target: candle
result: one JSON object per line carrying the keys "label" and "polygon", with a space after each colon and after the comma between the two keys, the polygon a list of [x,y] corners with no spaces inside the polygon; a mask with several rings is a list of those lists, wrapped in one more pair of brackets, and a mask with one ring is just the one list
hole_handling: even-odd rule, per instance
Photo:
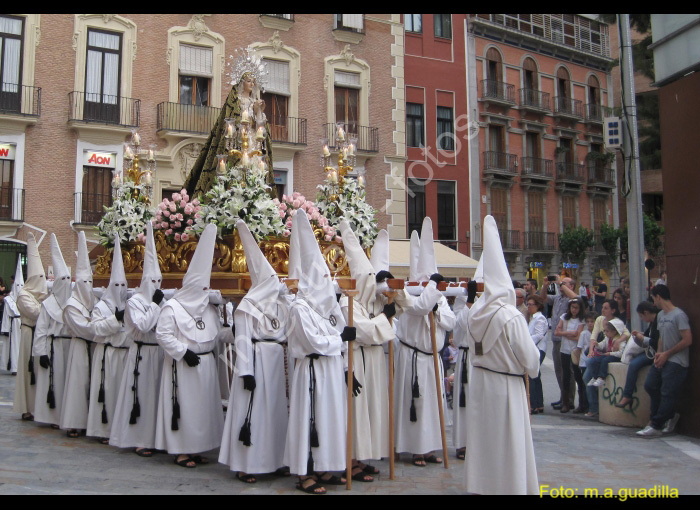
{"label": "candle", "polygon": [[241,122],[249,122],[249,115],[247,109],[245,109],[242,111],[241,118]]}
{"label": "candle", "polygon": [[221,158],[220,157],[219,162],[217,169],[217,172],[221,175],[225,174],[226,170],[226,165],[225,158]]}
{"label": "candle", "polygon": [[345,139],[345,133],[342,127],[339,127],[338,130],[338,137],[340,141],[344,141]]}
{"label": "candle", "polygon": [[358,178],[358,185],[363,188],[364,188],[365,184],[365,181],[363,176],[361,174]]}
{"label": "candle", "polygon": [[149,149],[148,156],[148,161],[155,161],[155,157],[154,152],[152,149]]}
{"label": "candle", "polygon": [[115,188],[120,186],[120,175],[116,173],[114,179],[113,184]]}
{"label": "candle", "polygon": [[344,159],[347,159],[348,154],[348,150],[347,148],[343,148],[343,155]]}
{"label": "candle", "polygon": [[241,164],[246,167],[248,166],[250,161],[247,153],[244,153],[241,159]]}
{"label": "candle", "polygon": [[140,137],[138,133],[136,132],[134,132],[132,139],[132,141],[135,146],[139,146],[140,144]]}
{"label": "candle", "polygon": [[349,156],[353,156],[354,154],[355,149],[355,145],[351,143],[350,145],[349,143],[347,154]]}
{"label": "candle", "polygon": [[149,186],[153,183],[152,182],[151,174],[146,172],[144,182],[145,180],[145,185]]}
{"label": "candle", "polygon": [[229,125],[228,123],[227,128],[226,138],[229,139],[233,137],[233,127],[230,123]]}
{"label": "candle", "polygon": [[256,140],[263,140],[264,138],[264,129],[263,127],[259,127],[257,130]]}
{"label": "candle", "polygon": [[262,160],[260,160],[258,164],[258,165],[260,172],[265,172],[266,168],[266,165],[264,161]]}
{"label": "candle", "polygon": [[324,157],[328,157],[330,156],[330,152],[328,146],[326,145],[324,145],[323,149],[323,153]]}
{"label": "candle", "polygon": [[336,183],[338,182],[338,176],[336,171],[334,169],[330,174],[330,178],[331,182],[335,184]]}
{"label": "candle", "polygon": [[130,146],[127,145],[125,149],[124,157],[127,159],[133,159],[133,154],[131,150]]}

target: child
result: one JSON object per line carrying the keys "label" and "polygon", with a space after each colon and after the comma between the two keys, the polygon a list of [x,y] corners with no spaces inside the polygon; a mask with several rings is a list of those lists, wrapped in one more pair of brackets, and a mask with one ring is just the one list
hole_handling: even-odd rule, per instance
{"label": "child", "polygon": [[[571,356],[572,350],[576,347],[578,339],[584,327],[584,313],[585,307],[581,298],[578,298],[569,300],[567,312],[563,314],[554,334],[561,337],[561,342],[560,355],[562,370],[562,380],[561,399],[562,405],[560,412],[565,413],[573,408],[573,402],[569,402],[569,398],[571,379]],[[579,391],[583,388],[582,381]]]}
{"label": "child", "polygon": [[[584,351],[590,342],[590,338],[597,316],[596,311],[588,311],[585,315],[586,326],[580,335],[577,346],[572,352],[573,369],[576,382],[579,389],[579,406],[572,412],[575,414],[580,414],[588,412],[588,401],[583,380],[583,376],[586,366],[587,357]],[[578,363],[576,363],[576,357],[578,357]]]}
{"label": "child", "polygon": [[588,365],[592,370],[592,378],[587,385],[597,387],[603,386],[608,372],[608,364],[611,362],[619,362],[625,347],[627,340],[622,338],[621,335],[625,330],[625,326],[622,320],[616,318],[611,320],[605,325],[604,330],[606,338],[598,344],[597,350],[605,352],[606,356],[600,356],[590,360]]}

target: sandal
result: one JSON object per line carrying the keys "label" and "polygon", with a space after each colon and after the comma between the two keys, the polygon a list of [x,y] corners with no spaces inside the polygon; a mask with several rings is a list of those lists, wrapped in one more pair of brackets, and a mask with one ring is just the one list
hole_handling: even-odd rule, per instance
{"label": "sandal", "polygon": [[290,468],[286,467],[279,467],[274,473],[276,476],[287,477],[291,476]]}
{"label": "sandal", "polygon": [[146,448],[136,448],[135,453],[140,456],[143,457],[152,457],[154,453],[154,450]]}
{"label": "sandal", "polygon": [[77,438],[80,436],[80,432],[78,430],[74,429],[71,429],[67,431],[67,437],[72,438]]}
{"label": "sandal", "polygon": [[371,475],[379,475],[381,471],[377,468],[373,466],[368,464],[364,464],[360,462],[358,464],[362,469],[364,473]]}
{"label": "sandal", "polygon": [[430,456],[425,457],[425,461],[428,463],[438,464],[442,464],[442,459],[433,454],[429,455]]}
{"label": "sandal", "polygon": [[204,465],[209,464],[209,460],[205,457],[203,457],[199,455],[190,455],[190,459],[194,461],[196,464],[200,464]]}
{"label": "sandal", "polygon": [[[174,463],[182,467],[189,468],[195,468],[196,464],[194,460],[189,456],[185,456],[185,458],[178,461],[179,456],[176,456]],[[195,463],[191,465],[190,464],[190,463]]]}
{"label": "sandal", "polygon": [[22,414],[21,419],[24,421],[34,421],[34,416],[32,415],[33,414],[28,412]]}
{"label": "sandal", "polygon": [[253,474],[247,474],[239,471],[236,476],[237,479],[242,482],[250,484],[255,483],[256,483],[256,480]]}
{"label": "sandal", "polygon": [[457,449],[456,456],[456,458],[460,460],[464,460],[466,455],[466,447],[462,448]]}
{"label": "sandal", "polygon": [[413,455],[412,460],[413,465],[416,466],[421,467],[425,467],[426,465],[425,459],[423,455]]}
{"label": "sandal", "polygon": [[[308,494],[317,495],[321,495],[326,494],[326,490],[324,486],[320,484],[312,478],[308,478],[304,480],[300,480],[296,487],[299,490]],[[303,484],[308,481],[313,482],[309,485],[305,485]]]}
{"label": "sandal", "polygon": [[351,477],[353,481],[364,482],[368,483],[374,481],[373,477],[365,472],[358,464],[352,470],[352,475]]}
{"label": "sandal", "polygon": [[[345,485],[347,482],[344,477],[339,477],[328,472],[325,472],[319,475],[319,481],[329,485]],[[330,477],[326,479],[324,476],[330,474]]]}
{"label": "sandal", "polygon": [[109,438],[97,438],[97,441],[101,444],[105,445],[109,445]]}
{"label": "sandal", "polygon": [[51,428],[55,430],[59,430],[60,428],[60,426],[55,424],[53,424],[52,423]]}

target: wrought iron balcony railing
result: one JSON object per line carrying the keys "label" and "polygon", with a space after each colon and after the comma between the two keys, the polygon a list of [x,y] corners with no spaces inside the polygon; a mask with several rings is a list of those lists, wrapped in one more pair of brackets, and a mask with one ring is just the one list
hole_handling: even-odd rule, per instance
{"label": "wrought iron balcony railing", "polygon": [[583,118],[583,105],[581,101],[564,96],[555,96],[554,101],[554,115],[563,115],[572,117]]}
{"label": "wrought iron balcony railing", "polygon": [[612,115],[612,108],[607,107],[596,104],[592,104],[590,103],[585,105],[586,107],[586,120],[592,122],[603,123],[603,119]]}
{"label": "wrought iron balcony railing", "polygon": [[525,233],[525,249],[537,251],[556,251],[556,234],[551,232],[531,231]]}
{"label": "wrought iron balcony railing", "polygon": [[[358,137],[357,150],[368,152],[379,152],[379,129],[374,127],[360,126],[354,123],[349,123],[345,125],[346,136],[350,136],[354,135]],[[330,146],[335,143],[336,129],[336,124],[328,123],[323,126],[324,135],[328,137]]]}
{"label": "wrought iron balcony railing", "polygon": [[613,169],[609,167],[599,164],[601,163],[589,162],[588,167],[588,178],[587,180],[588,184],[609,186],[614,188],[615,184],[615,174]]}
{"label": "wrought iron balcony railing", "polygon": [[499,230],[499,235],[501,240],[502,248],[505,250],[520,250],[520,231],[514,230]]}
{"label": "wrought iron balcony railing", "polygon": [[494,170],[503,173],[513,174],[513,175],[517,174],[517,155],[505,153],[489,151],[483,152],[484,160],[484,170]]}
{"label": "wrought iron balcony railing", "polygon": [[74,216],[76,224],[93,225],[98,225],[104,214],[104,207],[108,207],[112,205],[112,194],[86,193],[79,192],[74,194],[75,199],[74,204]]}
{"label": "wrought iron balcony railing", "polygon": [[554,162],[550,160],[538,158],[526,157],[520,158],[521,174],[524,177],[531,177],[553,179],[553,172]]}
{"label": "wrought iron balcony railing", "polygon": [[515,86],[502,82],[486,79],[488,80],[482,80],[482,99],[494,100],[505,103],[515,104]]}
{"label": "wrought iron balcony railing", "polygon": [[11,188],[2,186],[0,189],[0,221],[15,221],[20,222],[24,221],[24,203],[25,189]]}
{"label": "wrought iron balcony railing", "polygon": [[550,94],[533,89],[527,89],[523,88],[519,89],[520,95],[520,106],[521,108],[551,112],[550,98]]}
{"label": "wrought iron balcony railing", "polygon": [[129,127],[139,127],[140,100],[112,95],[88,93],[77,91],[69,92],[69,121],[91,122]]}
{"label": "wrought iron balcony railing", "polygon": [[288,143],[298,145],[307,145],[307,119],[303,118],[287,117],[285,118],[276,120],[277,124],[270,123],[271,138],[273,142]]}
{"label": "wrought iron balcony railing", "polygon": [[556,179],[559,181],[568,181],[578,183],[584,183],[584,169],[583,165],[573,163],[557,162],[556,165]]}
{"label": "wrought iron balcony railing", "polygon": [[0,86],[0,114],[12,114],[33,117],[39,117],[41,112],[41,88],[8,83],[2,83]]}

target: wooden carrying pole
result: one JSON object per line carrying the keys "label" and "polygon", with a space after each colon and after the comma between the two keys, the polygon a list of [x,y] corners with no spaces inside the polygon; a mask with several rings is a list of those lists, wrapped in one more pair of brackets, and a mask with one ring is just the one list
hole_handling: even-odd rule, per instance
{"label": "wooden carrying pole", "polygon": [[[353,362],[354,354],[353,352],[354,342],[349,340],[348,345],[347,397],[347,427],[346,450],[346,489],[351,491],[352,485],[352,465],[353,443]],[[347,327],[353,327],[353,307],[354,297],[358,292],[354,290],[357,282],[353,279],[336,280],[340,288],[348,298],[348,316]]]}
{"label": "wooden carrying pole", "polygon": [[[395,464],[394,409],[394,348],[393,341],[389,341],[389,346],[388,362],[389,370],[389,389],[388,393],[389,419],[389,452],[390,474],[390,480],[395,480]],[[393,303],[394,299],[397,294],[397,289],[404,289],[404,281],[400,279],[388,279],[387,283],[391,291],[383,293],[388,299],[389,304]],[[392,324],[394,318],[390,318],[388,323]]]}
{"label": "wooden carrying pole", "polygon": [[[432,344],[434,364],[437,401],[438,407],[443,453],[443,460],[445,469],[448,469],[448,455],[446,437],[444,411],[442,397],[442,385],[443,383],[440,378],[439,363],[439,358],[437,346],[435,317],[433,311],[429,312],[430,331]],[[438,284],[438,290],[445,290],[446,284],[442,281],[442,285]]]}

